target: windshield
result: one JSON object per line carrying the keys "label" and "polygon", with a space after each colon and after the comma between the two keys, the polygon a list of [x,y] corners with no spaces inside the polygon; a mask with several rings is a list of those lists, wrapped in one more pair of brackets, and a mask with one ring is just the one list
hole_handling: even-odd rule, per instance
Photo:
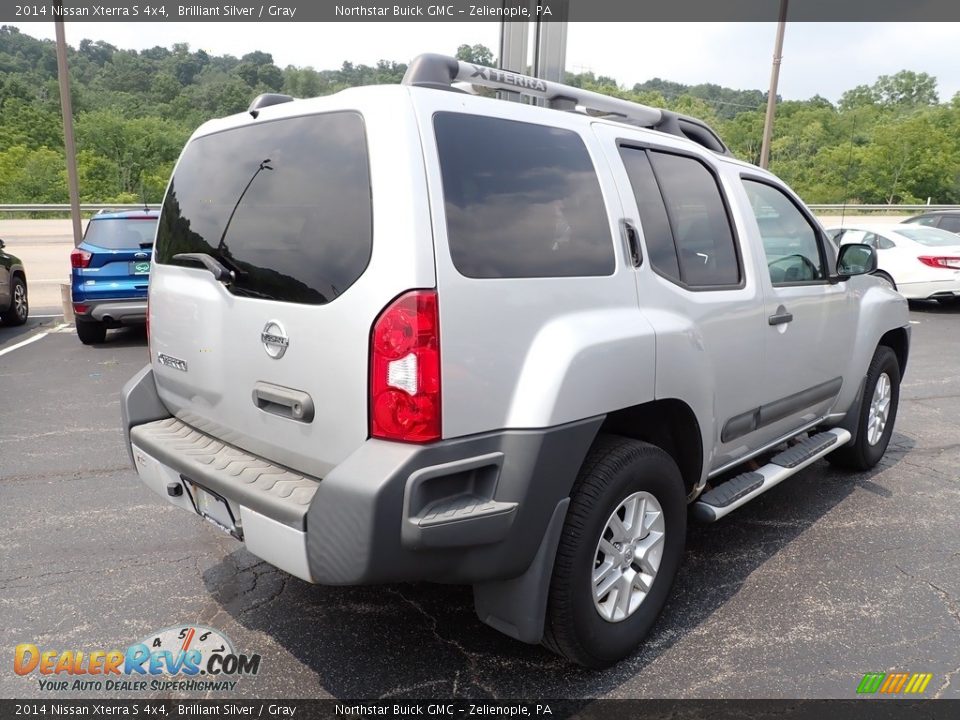
{"label": "windshield", "polygon": [[102,248],[114,250],[127,249],[139,249],[153,244],[157,223],[157,216],[152,217],[114,218],[90,219],[83,239],[86,243]]}
{"label": "windshield", "polygon": [[307,304],[326,304],[341,294],[361,276],[369,261],[372,244],[372,206],[365,131],[361,116],[354,112],[338,112],[265,122],[198,138],[188,145],[177,167],[164,202],[157,234],[156,262],[198,267],[197,262],[174,258],[179,253],[202,253],[210,255],[237,274],[228,289],[233,294]]}
{"label": "windshield", "polygon": [[960,246],[960,236],[950,232],[936,228],[922,227],[899,227],[895,229],[897,233],[925,246],[937,247]]}

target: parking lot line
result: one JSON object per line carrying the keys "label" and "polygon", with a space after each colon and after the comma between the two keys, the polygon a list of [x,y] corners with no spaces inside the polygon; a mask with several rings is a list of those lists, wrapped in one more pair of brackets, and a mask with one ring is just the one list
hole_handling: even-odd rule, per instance
{"label": "parking lot line", "polygon": [[40,333],[0,351],[0,357],[13,351],[33,343],[47,336],[48,334],[61,331],[61,329],[67,326],[65,322],[48,331]]}
{"label": "parking lot line", "polygon": [[27,339],[0,351],[0,356],[5,355],[15,350],[23,347],[39,340],[45,337],[50,333],[44,332]]}

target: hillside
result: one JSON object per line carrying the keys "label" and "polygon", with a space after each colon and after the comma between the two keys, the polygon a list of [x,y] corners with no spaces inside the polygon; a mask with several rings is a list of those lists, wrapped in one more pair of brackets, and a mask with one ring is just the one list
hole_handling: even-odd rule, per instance
{"label": "hillside", "polygon": [[[213,56],[182,44],[139,51],[123,50],[101,41],[83,40],[69,52],[82,201],[95,202],[135,202],[143,195],[151,202],[159,201],[178,153],[192,130],[206,119],[242,111],[259,92],[281,92],[309,98],[357,85],[400,82],[407,65],[382,59],[374,67],[346,62],[337,70],[277,66],[269,53],[254,51],[241,57]],[[847,91],[836,106],[821,97],[779,104],[770,168],[790,183],[808,202],[911,202],[960,203],[960,94],[947,103],[939,102],[935,79],[925,74],[905,71]],[[0,203],[67,201],[54,43],[33,38],[10,26],[0,26]],[[610,78],[586,73],[567,76],[572,84],[697,116],[714,125],[737,156],[754,163],[758,160],[766,93],[756,90],[737,90],[709,84],[689,86],[656,78],[626,90]],[[466,60],[493,61],[488,48],[461,46],[457,53]]]}

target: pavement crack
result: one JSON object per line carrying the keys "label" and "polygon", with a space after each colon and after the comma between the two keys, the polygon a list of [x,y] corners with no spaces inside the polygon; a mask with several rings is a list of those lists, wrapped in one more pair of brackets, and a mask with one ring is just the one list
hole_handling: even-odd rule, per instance
{"label": "pavement crack", "polygon": [[960,673],[960,666],[954,670],[947,673],[944,682],[933,696],[933,699],[940,699],[945,691],[950,687],[953,677]]}
{"label": "pavement crack", "polygon": [[[488,693],[492,699],[500,699],[495,689],[483,683],[479,675],[478,660],[478,654],[469,650],[456,640],[442,636],[439,631],[439,621],[419,603],[405,595],[395,588],[387,588],[387,592],[397,596],[429,621],[431,632],[437,641],[452,648],[464,657],[467,662],[470,679],[473,685]],[[455,680],[459,682],[459,671],[456,672]]]}

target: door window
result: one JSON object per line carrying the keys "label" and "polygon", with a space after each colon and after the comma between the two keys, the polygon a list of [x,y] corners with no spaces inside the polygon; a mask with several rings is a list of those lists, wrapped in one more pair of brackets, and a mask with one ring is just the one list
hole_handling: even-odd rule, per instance
{"label": "door window", "polygon": [[[799,283],[821,281],[827,277],[819,240],[819,233],[789,197],[779,189],[765,183],[744,178],[743,183],[760,231],[771,281],[775,286]],[[843,238],[844,243],[851,241],[848,232]]]}

